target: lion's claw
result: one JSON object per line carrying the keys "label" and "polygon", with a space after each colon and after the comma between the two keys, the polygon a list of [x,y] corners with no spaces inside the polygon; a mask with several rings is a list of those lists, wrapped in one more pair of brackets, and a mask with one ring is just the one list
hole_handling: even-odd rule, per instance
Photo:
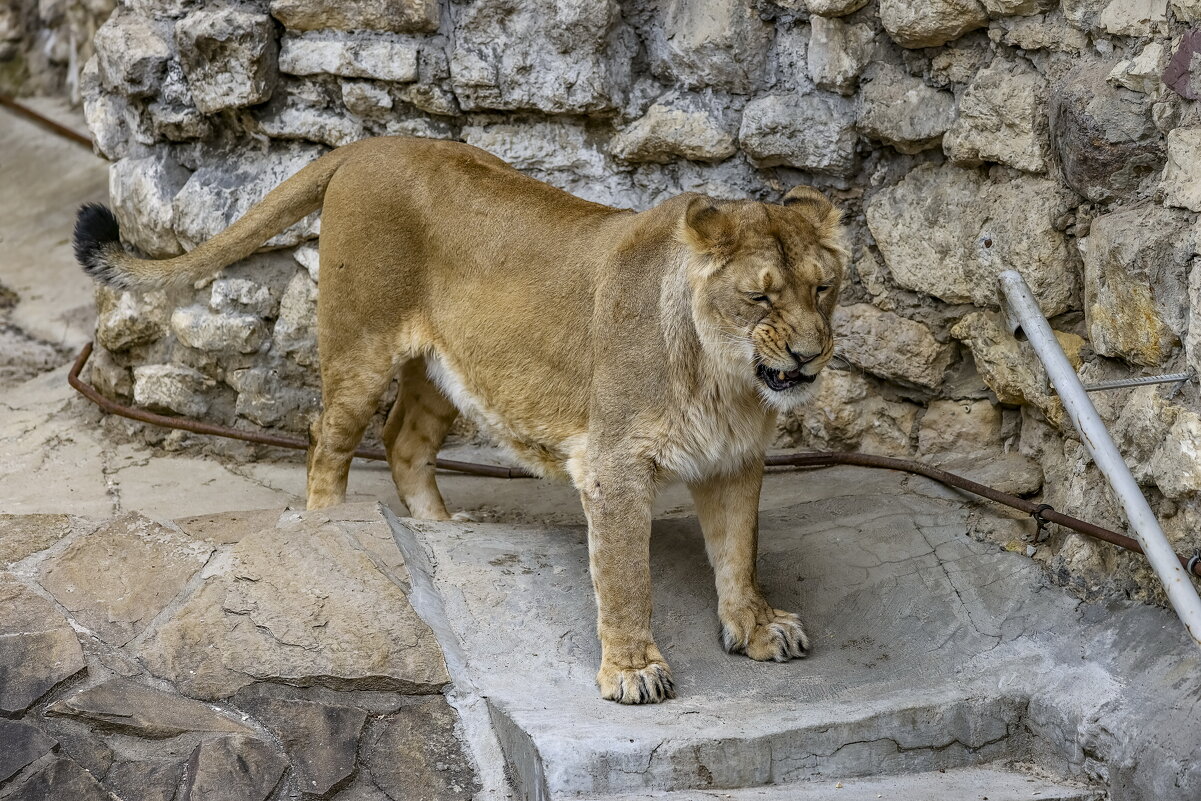
{"label": "lion's claw", "polygon": [[675,697],[675,686],[668,665],[656,660],[639,669],[602,668],[597,677],[603,698],[625,704],[658,703]]}
{"label": "lion's claw", "polygon": [[769,608],[757,614],[750,613],[740,616],[739,620],[722,620],[721,637],[723,648],[730,653],[743,653],[755,660],[783,662],[793,658],[807,657],[811,648],[809,639],[798,617],[790,613]]}

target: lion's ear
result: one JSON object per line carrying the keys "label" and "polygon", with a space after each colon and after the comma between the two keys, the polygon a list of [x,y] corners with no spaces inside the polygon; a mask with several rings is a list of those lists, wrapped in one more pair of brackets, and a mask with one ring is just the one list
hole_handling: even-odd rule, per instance
{"label": "lion's ear", "polygon": [[737,230],[733,219],[715,205],[713,200],[704,196],[698,196],[690,201],[685,211],[680,230],[680,237],[683,241],[700,254],[719,256],[729,255],[735,250],[737,243]]}
{"label": "lion's ear", "polygon": [[819,228],[832,229],[841,223],[841,213],[829,200],[824,194],[812,187],[802,185],[793,188],[784,197],[782,203],[786,206],[800,211],[804,214]]}

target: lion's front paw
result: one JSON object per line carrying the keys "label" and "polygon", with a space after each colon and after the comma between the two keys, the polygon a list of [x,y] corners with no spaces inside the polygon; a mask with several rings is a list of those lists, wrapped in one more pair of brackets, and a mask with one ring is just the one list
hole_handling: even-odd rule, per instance
{"label": "lion's front paw", "polygon": [[597,681],[603,698],[625,704],[658,703],[675,697],[675,688],[668,665],[662,661],[652,661],[640,668],[625,668],[603,664],[597,676]]}
{"label": "lion's front paw", "polygon": [[802,658],[808,656],[810,649],[810,641],[797,615],[765,606],[759,609],[746,608],[738,614],[723,618],[721,629],[722,644],[726,651],[732,653],[744,653],[754,660],[783,662],[793,658]]}
{"label": "lion's front paw", "polygon": [[453,522],[480,522],[478,517],[472,513],[464,511],[454,512],[449,518]]}

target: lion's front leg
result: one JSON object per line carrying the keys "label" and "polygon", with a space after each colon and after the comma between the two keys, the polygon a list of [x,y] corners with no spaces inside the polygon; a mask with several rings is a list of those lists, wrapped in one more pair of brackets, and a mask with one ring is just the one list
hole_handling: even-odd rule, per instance
{"label": "lion's front leg", "polygon": [[649,555],[653,485],[650,481],[630,477],[625,470],[615,469],[592,472],[580,493],[589,525],[589,560],[598,609],[597,628],[602,650],[601,665],[596,678],[603,698],[627,704],[656,703],[676,696],[671,673],[651,635],[651,585]]}
{"label": "lion's front leg", "polygon": [[715,477],[690,486],[705,539],[707,554],[715,572],[722,645],[729,652],[739,652],[759,661],[780,661],[807,656],[810,650],[809,638],[796,614],[773,608],[764,597],[757,581],[758,506],[763,474],[762,463],[756,463],[728,476]]}

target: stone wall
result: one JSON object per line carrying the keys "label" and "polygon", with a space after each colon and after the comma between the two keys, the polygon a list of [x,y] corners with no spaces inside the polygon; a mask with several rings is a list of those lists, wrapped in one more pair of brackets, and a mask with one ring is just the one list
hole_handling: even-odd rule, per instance
{"label": "stone wall", "polygon": [[[854,261],[837,319],[841,360],[825,375],[814,407],[781,423],[780,445],[914,455],[953,465],[1101,524],[1123,522],[1031,352],[1007,333],[998,314],[993,276],[1009,266],[1023,271],[1086,381],[1201,368],[1201,269],[1196,269],[1196,214],[1201,207],[1201,77],[1191,73],[1198,0],[669,0],[364,0],[259,0],[226,5],[185,0],[125,0],[95,38],[96,55],[83,72],[86,112],[100,152],[112,161],[111,196],[128,242],[152,256],[177,254],[224,228],[279,181],[328,149],[369,135],[400,134],[458,139],[489,150],[531,175],[600,202],[643,209],[683,190],[774,201],[797,182],[820,185],[844,207],[855,238]],[[93,379],[105,392],[156,409],[226,423],[301,431],[318,404],[313,308],[319,285],[313,217],[272,239],[272,247],[207,284],[169,295],[102,292]],[[1201,419],[1195,383],[1094,395],[1180,551],[1201,546]],[[1058,530],[1038,548],[1028,547],[1029,526],[984,515],[977,534],[1034,554],[1084,594],[1160,598],[1142,559]]]}
{"label": "stone wall", "polygon": [[92,40],[98,28],[110,14],[117,0],[0,0],[0,92],[15,95],[42,94],[65,94],[74,104],[81,101],[80,77],[83,66],[93,53]]}

